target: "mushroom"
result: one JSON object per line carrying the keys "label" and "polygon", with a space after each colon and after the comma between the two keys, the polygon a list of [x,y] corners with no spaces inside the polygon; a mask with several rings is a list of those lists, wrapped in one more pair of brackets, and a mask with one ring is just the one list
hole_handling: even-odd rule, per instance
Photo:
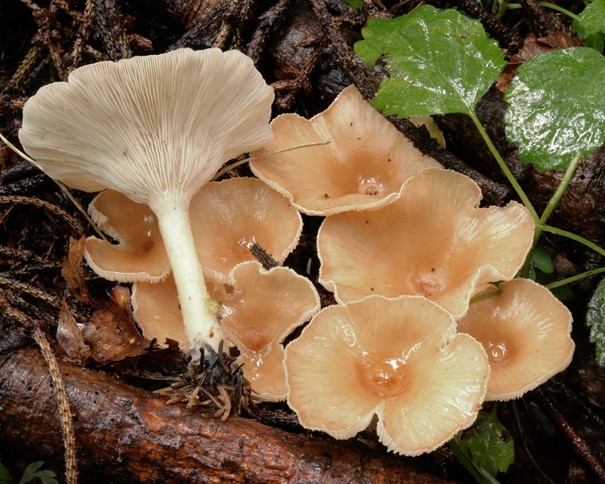
{"label": "mushroom", "polygon": [[[189,210],[194,240],[201,265],[206,274],[214,279],[226,282],[231,269],[240,262],[255,259],[250,250],[254,244],[260,245],[280,265],[297,244],[302,230],[302,218],[284,197],[259,180],[252,178],[234,178],[216,182],[206,183],[191,200]],[[88,208],[93,218],[105,232],[122,243],[115,245],[92,236],[86,240],[86,259],[95,272],[106,278],[123,282],[145,281],[157,282],[165,278],[168,272],[160,271],[168,263],[154,213],[148,207],[131,201],[118,192],[107,190],[98,195]]]}
{"label": "mushroom", "polygon": [[[283,341],[296,327],[301,325],[320,309],[319,297],[311,282],[288,268],[276,267],[265,271],[257,261],[248,261],[238,265],[230,272],[228,285],[210,284],[210,294],[222,303],[222,324],[226,338],[237,347],[240,353],[237,362],[260,400],[277,401],[285,399],[287,391],[283,363],[284,356]],[[138,282],[134,284],[133,304],[135,315],[146,337],[167,338],[182,342],[186,336],[179,312],[174,281],[169,277],[166,281],[156,284]]]}
{"label": "mushroom", "polygon": [[489,367],[484,348],[470,335],[456,333],[456,323],[450,314],[436,304],[421,296],[403,296],[393,299],[377,296],[370,296],[362,300],[324,308],[316,314],[300,336],[287,346],[285,359],[289,406],[297,413],[300,422],[305,428],[323,431],[338,439],[350,438],[370,424],[375,413],[378,417],[377,430],[379,440],[395,453],[413,456],[434,450],[474,422],[486,392]]}
{"label": "mushroom", "polygon": [[[298,210],[311,215],[328,215],[345,211],[375,208],[386,205],[396,198],[402,184],[413,174],[428,167],[441,167],[439,163],[416,149],[413,144],[365,100],[353,85],[342,91],[327,110],[308,120],[296,114],[283,114],[274,119],[271,124],[275,135],[273,140],[251,156],[250,166],[255,175],[288,198]],[[326,141],[330,143],[318,146],[305,146]],[[303,146],[298,149],[288,149],[297,146]]]}
{"label": "mushroom", "polygon": [[[507,400],[517,398],[540,385],[567,367],[572,359],[575,346],[571,336],[572,316],[568,309],[544,287],[528,279],[515,279],[500,283],[498,295],[481,299],[471,304],[467,313],[458,322],[458,330],[471,335],[483,345],[488,355],[491,371],[486,398],[488,400]],[[498,291],[493,285],[487,293]]]}
{"label": "mushroom", "polygon": [[532,244],[535,224],[526,208],[513,201],[505,207],[478,208],[481,195],[479,187],[470,178],[449,170],[429,168],[413,176],[403,185],[398,198],[389,205],[373,211],[341,213],[327,217],[320,228],[317,245],[321,264],[319,280],[327,289],[333,291],[338,302],[348,302],[373,294],[395,297],[401,295],[421,295],[433,300],[457,317],[466,311],[471,296],[479,285],[493,281],[511,279],[521,267]]}
{"label": "mushroom", "polygon": [[130,282],[139,281],[158,282],[164,279],[170,272],[170,264],[160,234],[156,216],[147,205],[134,202],[121,193],[113,190],[105,190],[95,197],[88,208],[91,218],[101,230],[119,242],[115,245],[93,236],[87,237],[85,245],[85,258],[90,267],[103,278],[121,282]]}
{"label": "mushroom", "polygon": [[222,332],[206,289],[202,271],[195,249],[188,212],[191,197],[211,178],[226,161],[246,151],[258,149],[272,138],[269,120],[274,91],[264,81],[250,58],[237,51],[221,52],[218,48],[199,51],[180,49],[166,54],[134,58],[115,62],[101,62],[76,69],[69,75],[68,82],[58,82],[42,87],[25,105],[19,138],[24,148],[41,166],[48,175],[80,190],[93,191],[111,188],[122,193],[135,202],[148,205],[156,216],[177,288],[191,355],[198,356],[200,345],[218,349]]}

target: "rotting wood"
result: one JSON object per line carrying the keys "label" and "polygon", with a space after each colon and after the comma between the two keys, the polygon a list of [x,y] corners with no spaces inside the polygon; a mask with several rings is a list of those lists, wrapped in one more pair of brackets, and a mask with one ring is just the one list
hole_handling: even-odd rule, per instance
{"label": "rotting wood", "polygon": [[[189,409],[181,405],[166,405],[166,401],[146,391],[129,386],[104,373],[75,367],[59,362],[74,417],[79,468],[82,482],[234,482],[313,482],[432,483],[443,482],[414,468],[407,459],[371,449],[360,444],[301,434],[293,434],[269,427],[250,419],[233,417],[224,422],[211,417],[198,407]],[[51,382],[43,359],[35,348],[24,348],[0,356],[0,422],[4,445],[18,452],[22,449],[35,449],[36,457],[49,462],[61,462],[62,455],[60,430],[52,394]]]}

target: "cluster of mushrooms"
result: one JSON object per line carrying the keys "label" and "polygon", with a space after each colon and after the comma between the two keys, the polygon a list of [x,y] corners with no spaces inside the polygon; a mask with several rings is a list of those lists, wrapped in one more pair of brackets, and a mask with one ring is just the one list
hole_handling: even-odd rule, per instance
{"label": "cluster of mushrooms", "polygon": [[[484,400],[514,399],[544,382],[571,362],[573,347],[570,312],[545,288],[527,279],[514,279],[532,246],[534,224],[525,207],[513,201],[504,207],[479,208],[480,188],[471,180],[422,154],[351,87],[344,90],[327,110],[309,120],[289,113],[270,121],[273,92],[246,56],[236,51],[178,49],[166,54],[93,64],[72,71],[67,82],[46,85],[26,103],[19,137],[23,146],[48,175],[82,191],[102,191],[88,208],[94,220],[116,243],[88,237],[85,257],[92,270],[110,280],[132,283],[133,313],[146,338],[174,339],[195,358],[205,346],[217,350],[221,340],[238,350],[244,373],[261,400],[287,402],[304,426],[345,440],[369,426],[376,414],[378,438],[393,452],[412,456],[433,450],[473,423]],[[334,293],[337,304],[322,308],[316,289],[309,279],[281,265],[297,245],[303,227],[300,213],[325,217],[317,236],[321,285]],[[250,166],[256,177],[211,181],[226,161],[251,151]],[[253,244],[262,247],[279,265],[267,270],[251,254]],[[311,320],[300,335],[284,348],[283,342],[294,329]]]}

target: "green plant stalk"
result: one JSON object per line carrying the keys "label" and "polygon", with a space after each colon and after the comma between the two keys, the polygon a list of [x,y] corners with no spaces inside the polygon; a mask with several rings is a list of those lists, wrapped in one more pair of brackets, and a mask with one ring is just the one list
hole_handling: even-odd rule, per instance
{"label": "green plant stalk", "polygon": [[567,168],[563,178],[560,183],[555,192],[550,199],[540,219],[534,234],[534,247],[540,237],[548,219],[561,200],[565,192],[566,192],[579,164],[581,157],[579,152],[571,161]]}
{"label": "green plant stalk", "polygon": [[475,113],[471,111],[468,112],[470,116],[492,155],[493,155],[502,171],[524,205],[528,210],[537,227],[538,226],[540,219],[533,205],[525,192],[512,173],[497,149],[480,121]]}
{"label": "green plant stalk", "polygon": [[605,272],[605,267],[601,267],[596,269],[591,270],[569,277],[546,285],[545,287],[549,289],[553,289],[564,286],[577,281]]}
{"label": "green plant stalk", "polygon": [[605,257],[605,249],[587,239],[572,232],[567,231],[559,228],[548,225],[544,225],[542,228],[542,231],[568,238],[584,245],[593,250],[599,254]]}
{"label": "green plant stalk", "polygon": [[[571,18],[571,19],[579,21],[580,20],[578,16],[572,12],[560,6],[550,2],[542,1],[544,2],[539,2],[541,6],[557,11]],[[508,9],[518,9],[522,8],[522,5],[517,3],[508,4]]]}
{"label": "green plant stalk", "polygon": [[460,443],[460,433],[453,437],[448,443],[458,461],[462,464],[464,468],[468,470],[474,478],[479,484],[499,484],[499,481],[476,465],[471,458],[465,451]]}

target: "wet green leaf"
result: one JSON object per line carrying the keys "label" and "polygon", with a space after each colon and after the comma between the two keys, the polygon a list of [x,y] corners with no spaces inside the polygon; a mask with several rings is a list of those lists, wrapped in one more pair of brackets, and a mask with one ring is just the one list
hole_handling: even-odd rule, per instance
{"label": "wet green leaf", "polygon": [[470,429],[463,432],[455,437],[455,443],[452,447],[456,456],[467,467],[479,482],[494,482],[493,476],[500,472],[505,472],[514,460],[514,442],[509,432],[499,421],[495,412],[480,412],[475,423]]}
{"label": "wet green leaf", "polygon": [[605,278],[599,284],[589,303],[586,318],[586,323],[590,330],[590,341],[596,344],[596,357],[598,366],[605,367]]}
{"label": "wet green leaf", "polygon": [[346,3],[356,8],[362,8],[363,6],[363,0],[345,0]]}
{"label": "wet green leaf", "polygon": [[585,39],[587,46],[595,49],[601,51],[605,45],[605,0],[593,0],[584,10],[579,16],[579,20],[573,20],[572,29],[577,33],[580,38]]}
{"label": "wet green leaf", "polygon": [[538,269],[542,272],[546,274],[552,274],[554,271],[554,264],[552,258],[548,252],[542,247],[538,246],[533,250],[531,257],[531,261],[533,266]]}
{"label": "wet green leaf", "polygon": [[12,477],[10,473],[6,467],[0,463],[0,484],[11,484],[14,482]]}
{"label": "wet green leaf", "polygon": [[511,84],[505,98],[509,105],[505,118],[507,137],[518,144],[521,160],[542,170],[563,168],[568,165],[577,153],[588,155],[605,142],[605,59],[598,51],[586,47],[577,47],[568,49],[552,51],[538,55],[523,64]]}
{"label": "wet green leaf", "polygon": [[394,114],[400,117],[423,116],[434,114],[457,113],[473,113],[477,103],[496,79],[505,63],[503,55],[496,42],[487,38],[481,24],[452,9],[440,10],[428,5],[423,5],[408,15],[392,19],[370,19],[366,28],[361,31],[365,39],[355,44],[355,52],[371,70],[377,61],[383,61],[390,76],[383,81],[372,104],[386,114]]}

